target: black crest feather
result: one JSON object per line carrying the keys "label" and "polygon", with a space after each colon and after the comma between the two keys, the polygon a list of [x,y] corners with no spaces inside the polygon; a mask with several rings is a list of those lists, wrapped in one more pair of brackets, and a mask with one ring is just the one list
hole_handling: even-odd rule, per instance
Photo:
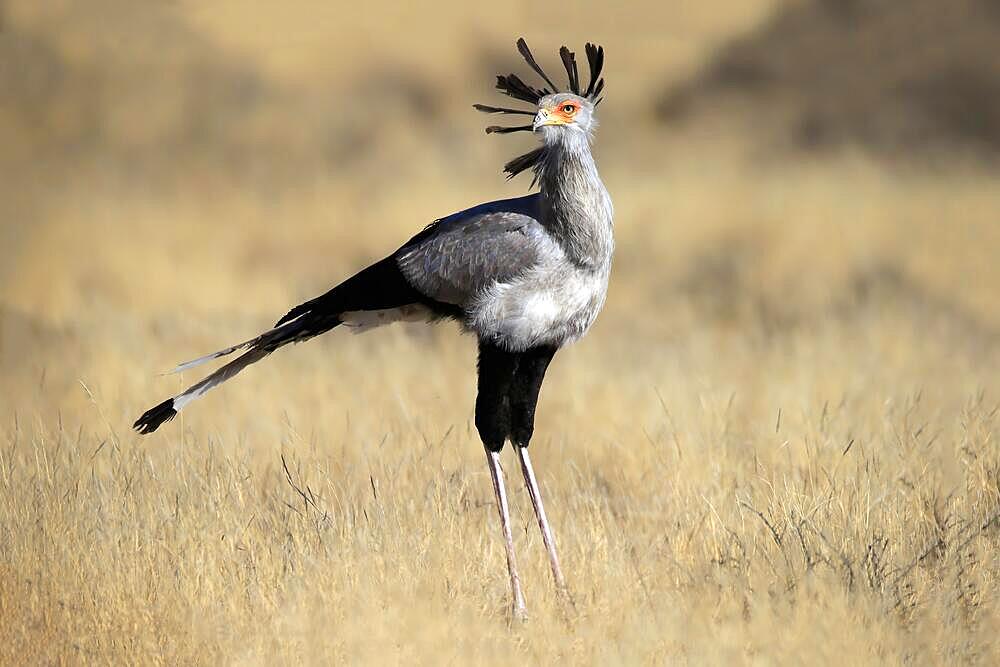
{"label": "black crest feather", "polygon": [[542,91],[536,89],[522,81],[517,75],[512,73],[506,76],[500,75],[497,78],[496,88],[511,97],[536,105],[543,95]]}
{"label": "black crest feather", "polygon": [[583,95],[593,100],[599,94],[600,90],[595,87],[599,86],[603,90],[603,80],[601,77],[604,61],[604,52],[603,47],[595,45],[591,43],[587,43],[585,49],[590,69],[591,78],[587,89]]}
{"label": "black crest feather", "polygon": [[594,100],[594,104],[596,107],[604,99],[600,96],[604,88],[604,81],[602,78],[598,83],[593,93],[590,98]]}
{"label": "black crest feather", "polygon": [[575,59],[575,54],[569,50],[565,45],[560,48],[560,56],[567,73],[569,84],[569,90],[576,95],[580,95],[578,71]]}
{"label": "black crest feather", "polygon": [[[567,74],[569,92],[587,98],[596,106],[603,100],[604,80],[602,76],[604,61],[604,48],[588,42],[585,49],[590,71],[590,80],[585,92],[581,87],[579,72],[574,53],[564,46],[559,49],[560,57]],[[497,75],[496,88],[510,97],[537,106],[541,98],[552,93],[561,92],[537,62],[524,39],[520,37],[516,43],[518,51],[533,71],[541,77],[548,87],[536,88],[526,83],[515,74]],[[511,160],[503,166],[508,180],[531,168],[534,172],[533,186],[537,180],[539,169],[546,156],[546,148],[542,146]],[[476,110],[485,113],[535,116],[537,109],[520,109],[479,104],[473,104]],[[488,134],[504,134],[534,130],[531,124],[518,126],[490,126],[485,129]]]}
{"label": "black crest feather", "polygon": [[492,133],[503,134],[524,131],[533,131],[533,125],[529,124],[528,125],[507,127],[499,126],[488,126],[485,130],[487,134],[494,134]]}
{"label": "black crest feather", "polygon": [[481,112],[488,113],[498,113],[524,115],[534,116],[536,112],[533,110],[526,110],[491,106],[480,104],[473,104],[473,108]]}
{"label": "black crest feather", "polygon": [[541,91],[545,94],[557,91],[558,88],[545,73],[535,60],[523,37],[517,40],[517,47],[522,56],[532,69],[541,76],[544,81],[551,87],[551,91],[547,90]]}
{"label": "black crest feather", "polygon": [[[537,179],[537,169],[546,156],[546,149],[543,147],[539,147],[529,152],[519,156],[511,160],[504,165],[504,171],[507,175],[508,180],[512,179],[520,173],[530,168],[534,170]],[[535,178],[531,183],[534,184]]]}

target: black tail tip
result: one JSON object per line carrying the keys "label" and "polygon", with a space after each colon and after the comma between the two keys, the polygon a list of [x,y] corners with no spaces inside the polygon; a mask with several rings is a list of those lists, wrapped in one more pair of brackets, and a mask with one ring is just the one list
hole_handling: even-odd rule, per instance
{"label": "black tail tip", "polygon": [[177,413],[173,406],[173,398],[170,398],[148,410],[133,424],[133,428],[141,434],[148,434],[154,432],[159,426],[175,417]]}

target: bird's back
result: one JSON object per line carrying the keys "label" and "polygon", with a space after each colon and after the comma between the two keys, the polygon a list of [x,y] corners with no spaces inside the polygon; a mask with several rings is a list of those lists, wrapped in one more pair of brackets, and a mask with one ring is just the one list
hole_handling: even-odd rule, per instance
{"label": "bird's back", "polygon": [[471,307],[484,289],[496,282],[505,282],[534,267],[548,248],[550,241],[538,218],[540,194],[485,203],[436,220],[402,246],[395,254],[396,261],[409,282],[427,297],[465,309]]}
{"label": "bird's back", "polygon": [[481,337],[497,341],[507,349],[518,350],[544,344],[558,347],[582,336],[592,324],[604,301],[610,264],[593,267],[581,266],[569,256],[557,233],[542,217],[547,209],[543,193],[487,203],[459,212],[436,221],[404,245],[395,256],[402,273],[413,286],[429,298],[459,307],[463,325]]}

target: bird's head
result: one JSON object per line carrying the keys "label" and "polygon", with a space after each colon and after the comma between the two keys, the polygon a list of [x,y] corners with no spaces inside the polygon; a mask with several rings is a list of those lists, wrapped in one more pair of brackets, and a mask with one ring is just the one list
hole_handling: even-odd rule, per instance
{"label": "bird's head", "polygon": [[603,99],[604,80],[601,76],[604,62],[604,48],[588,42],[585,48],[590,70],[590,80],[586,90],[581,87],[575,56],[566,46],[561,47],[560,56],[568,78],[567,91],[561,91],[545,73],[534,58],[525,41],[522,37],[517,42],[517,48],[527,63],[546,83],[548,87],[536,88],[525,83],[515,74],[497,76],[496,88],[511,97],[534,105],[535,109],[518,109],[477,104],[473,107],[481,112],[533,116],[533,123],[509,127],[491,126],[486,128],[486,132],[503,134],[529,130],[541,136],[544,145],[505,164],[504,170],[510,178],[529,168],[537,169],[551,146],[571,140],[588,139],[598,124],[593,112]]}
{"label": "bird's head", "polygon": [[560,141],[566,132],[580,133],[588,137],[596,126],[594,115],[595,106],[589,99],[572,93],[558,93],[545,96],[539,100],[538,107],[532,126],[533,131],[541,134],[545,143],[552,143]]}

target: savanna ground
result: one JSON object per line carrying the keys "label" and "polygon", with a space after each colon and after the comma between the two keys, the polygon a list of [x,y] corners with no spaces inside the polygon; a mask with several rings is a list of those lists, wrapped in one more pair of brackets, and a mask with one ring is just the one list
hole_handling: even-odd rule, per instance
{"label": "savanna ground", "polygon": [[[0,249],[0,661],[7,664],[63,663],[712,664],[997,663],[1000,482],[1000,289],[997,165],[1000,94],[967,75],[995,66],[997,16],[984,3],[919,1],[900,23],[896,3],[709,2],[629,8],[538,3],[428,9],[325,3],[16,2],[0,7]],[[596,152],[616,206],[618,251],[607,308],[587,339],[558,355],[543,391],[533,454],[576,606],[555,596],[540,539],[511,454],[506,453],[530,623],[509,626],[508,584],[490,484],[472,420],[475,345],[450,327],[384,329],[359,337],[340,332],[279,353],[202,400],[150,438],[128,430],[139,412],[197,378],[156,375],[174,363],[249,337],[295,304],[392,249],[428,221],[481,200],[522,194],[527,181],[503,182],[498,167],[530,139],[486,137],[470,103],[492,101],[491,76],[515,66],[512,41],[522,33],[551,68],[555,46],[599,39],[608,49],[608,87]]]}

